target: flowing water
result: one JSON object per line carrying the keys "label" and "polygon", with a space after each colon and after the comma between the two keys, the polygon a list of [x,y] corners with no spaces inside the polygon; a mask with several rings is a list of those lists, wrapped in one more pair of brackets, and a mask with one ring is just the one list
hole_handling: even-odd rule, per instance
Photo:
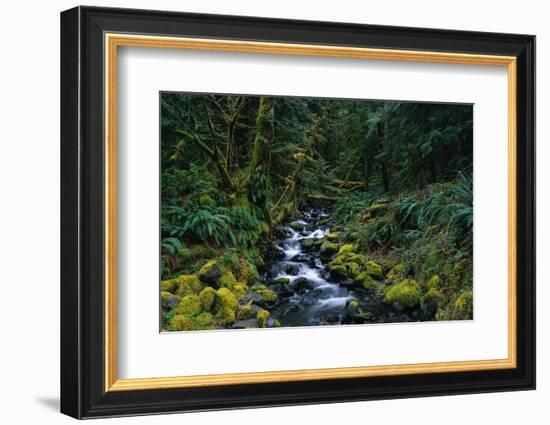
{"label": "flowing water", "polygon": [[[326,236],[330,229],[327,222],[330,215],[327,210],[312,209],[303,213],[301,219],[281,228],[282,238],[277,247],[279,251],[279,259],[273,262],[266,276],[266,280],[273,281],[279,278],[286,278],[290,281],[285,290],[279,293],[279,302],[271,312],[273,317],[281,322],[281,326],[299,326],[333,324],[340,324],[345,315],[347,303],[356,297],[352,292],[337,282],[331,281],[329,274],[325,271],[326,263],[331,260],[322,257],[319,252],[319,241]],[[317,249],[306,249],[308,239],[317,244]]]}

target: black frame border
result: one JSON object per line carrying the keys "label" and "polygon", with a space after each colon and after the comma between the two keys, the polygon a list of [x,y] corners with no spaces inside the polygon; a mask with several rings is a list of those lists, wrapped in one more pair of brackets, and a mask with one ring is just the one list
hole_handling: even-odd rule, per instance
{"label": "black frame border", "polygon": [[[525,35],[398,27],[140,10],[80,6],[61,13],[61,412],[76,418],[83,418],[321,403],[535,389],[535,36]],[[104,379],[104,171],[104,32],[110,32],[307,44],[513,56],[517,59],[517,367],[512,369],[472,372],[437,373],[395,376],[155,390],[105,392]]]}

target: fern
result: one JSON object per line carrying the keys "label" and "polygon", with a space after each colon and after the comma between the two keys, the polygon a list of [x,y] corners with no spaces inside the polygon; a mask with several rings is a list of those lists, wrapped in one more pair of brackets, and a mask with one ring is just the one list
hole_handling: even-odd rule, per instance
{"label": "fern", "polygon": [[175,254],[180,251],[183,247],[183,246],[179,239],[178,239],[174,237],[166,237],[168,238],[163,238],[161,242],[161,248],[165,250],[170,254]]}

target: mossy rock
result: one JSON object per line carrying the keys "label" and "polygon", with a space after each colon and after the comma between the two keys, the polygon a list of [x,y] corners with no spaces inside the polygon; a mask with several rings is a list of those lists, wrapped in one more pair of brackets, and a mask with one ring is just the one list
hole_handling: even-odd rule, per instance
{"label": "mossy rock", "polygon": [[350,262],[346,264],[347,273],[348,277],[354,278],[358,276],[360,274],[361,270],[360,266],[356,263],[352,262]]}
{"label": "mossy rock", "polygon": [[193,330],[194,326],[193,320],[191,317],[181,314],[177,314],[172,317],[169,324],[169,330],[176,331],[180,331]]}
{"label": "mossy rock", "polygon": [[209,313],[204,312],[194,317],[182,314],[178,314],[173,317],[170,321],[169,325],[169,329],[173,331],[205,330],[214,328],[214,321],[212,315]]}
{"label": "mossy rock", "polygon": [[175,280],[177,284],[177,288],[175,293],[180,296],[184,296],[190,294],[197,294],[202,290],[202,286],[200,281],[197,275],[191,274],[189,275],[182,275],[178,276]]}
{"label": "mossy rock", "polygon": [[263,297],[264,301],[268,303],[273,303],[278,300],[276,299],[278,298],[277,294],[273,291],[267,288],[263,284],[263,288],[261,288],[253,289],[254,292],[262,297]]}
{"label": "mossy rock", "polygon": [[356,263],[361,266],[364,266],[367,262],[366,258],[359,254],[351,252],[347,252],[342,254],[339,254],[331,261],[330,265],[344,265],[350,262]]}
{"label": "mossy rock", "polygon": [[237,299],[237,300],[241,298],[242,296],[248,292],[249,288],[246,284],[241,282],[242,283],[236,283],[231,289],[231,290]]}
{"label": "mossy rock", "polygon": [[264,328],[268,326],[268,320],[271,316],[269,311],[263,309],[259,311],[258,312],[256,316],[258,325],[260,328]]}
{"label": "mossy rock", "polygon": [[244,305],[239,305],[236,311],[236,319],[239,320],[245,320],[255,316],[253,306],[249,303]]}
{"label": "mossy rock", "polygon": [[346,279],[348,275],[348,271],[346,267],[343,265],[330,265],[329,268],[331,275],[334,279],[341,280]]}
{"label": "mossy rock", "polygon": [[443,300],[443,296],[440,291],[436,288],[432,286],[425,295],[422,296],[421,301],[421,307],[425,314],[431,317],[435,317],[439,306]]}
{"label": "mossy rock", "polygon": [[219,282],[219,287],[223,287],[227,288],[232,289],[233,287],[237,282],[236,278],[235,277],[232,272],[228,271],[222,273],[219,279],[218,284]]}
{"label": "mossy rock", "polygon": [[301,231],[303,228],[303,224],[298,221],[294,221],[289,224],[289,225],[291,228],[297,231]]}
{"label": "mossy rock", "polygon": [[290,283],[290,279],[286,277],[280,277],[272,279],[269,282],[270,285],[278,284],[285,285],[289,285]]}
{"label": "mossy rock", "polygon": [[199,297],[201,303],[202,309],[206,311],[210,311],[214,303],[216,295],[216,291],[214,288],[210,287],[206,287],[200,292]]}
{"label": "mossy rock", "polygon": [[338,244],[331,242],[326,241],[322,244],[320,248],[320,252],[325,255],[331,255],[337,252],[339,248]]}
{"label": "mossy rock", "polygon": [[255,266],[251,264],[247,259],[241,258],[239,262],[238,270],[235,271],[235,276],[239,282],[243,282],[250,285],[257,281],[259,279],[259,275],[257,270]]}
{"label": "mossy rock", "polygon": [[220,312],[219,311],[217,316],[223,325],[227,325],[235,322],[236,320],[236,311],[229,307],[223,307],[223,308]]}
{"label": "mossy rock", "polygon": [[377,286],[376,282],[369,276],[366,276],[368,277],[364,279],[362,283],[362,287],[367,291],[372,294],[376,292]]}
{"label": "mossy rock", "polygon": [[162,291],[160,295],[161,305],[163,308],[167,308],[168,309],[172,308],[180,302],[181,298],[171,293],[166,291]]}
{"label": "mossy rock", "polygon": [[402,278],[406,267],[405,263],[399,263],[389,270],[389,271],[386,275],[386,279],[391,280],[389,281],[394,281]]}
{"label": "mossy rock", "polygon": [[382,280],[383,278],[383,274],[381,265],[373,261],[367,261],[365,265],[365,270],[367,274],[373,278],[378,280]]}
{"label": "mossy rock", "polygon": [[462,292],[455,302],[454,307],[454,313],[453,318],[456,320],[473,320],[473,295],[472,291],[466,291]]}
{"label": "mossy rock", "polygon": [[391,304],[397,303],[406,308],[414,308],[420,303],[421,293],[419,284],[414,280],[406,279],[390,287],[385,293],[384,302]]}
{"label": "mossy rock", "polygon": [[330,232],[332,233],[328,233],[325,237],[326,240],[330,242],[335,242],[339,241],[340,236],[338,232]]}
{"label": "mossy rock", "polygon": [[160,283],[160,288],[161,292],[164,292],[175,293],[178,287],[178,282],[174,279],[170,279],[166,280],[162,280]]}
{"label": "mossy rock", "polygon": [[439,289],[441,286],[441,279],[438,274],[434,275],[426,282],[427,289]]}
{"label": "mossy rock", "polygon": [[354,248],[352,244],[344,244],[339,248],[338,255],[349,253],[353,252]]}
{"label": "mossy rock", "polygon": [[218,280],[221,276],[221,271],[218,265],[216,260],[209,260],[200,270],[198,273],[199,280],[208,284],[217,284]]}
{"label": "mossy rock", "polygon": [[192,315],[196,315],[200,313],[202,308],[201,302],[198,296],[194,294],[188,294],[181,299],[180,303],[174,308],[175,314],[182,314],[191,316]]}
{"label": "mossy rock", "polygon": [[220,310],[224,307],[229,307],[235,310],[238,304],[238,302],[234,294],[227,288],[219,288],[216,292],[214,303],[214,307],[216,311]]}
{"label": "mossy rock", "polygon": [[371,293],[373,293],[376,291],[377,287],[376,283],[372,277],[366,272],[363,272],[358,275],[354,278],[354,283],[359,286]]}
{"label": "mossy rock", "polygon": [[315,248],[316,244],[314,239],[312,238],[305,238],[307,239],[302,239],[301,242],[302,247],[307,251],[311,251]]}
{"label": "mossy rock", "polygon": [[197,330],[201,330],[212,329],[214,326],[214,321],[213,317],[210,313],[206,312],[202,312],[197,316],[196,317],[194,321],[195,323],[195,327]]}
{"label": "mossy rock", "polygon": [[237,298],[235,296],[228,288],[219,288],[216,292],[214,303],[214,310],[216,314],[216,318],[218,319],[225,325],[229,324],[235,321],[235,312],[237,308],[238,304]]}

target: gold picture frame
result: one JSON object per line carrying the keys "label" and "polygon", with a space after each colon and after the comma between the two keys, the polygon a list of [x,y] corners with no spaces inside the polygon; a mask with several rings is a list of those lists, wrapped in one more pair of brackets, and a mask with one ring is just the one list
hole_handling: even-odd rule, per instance
{"label": "gold picture frame", "polygon": [[[413,374],[507,369],[516,367],[516,236],[516,155],[516,57],[504,56],[401,50],[343,47],[206,39],[150,36],[107,33],[105,38],[105,70],[107,83],[105,87],[106,111],[105,151],[107,168],[105,194],[106,213],[105,256],[106,271],[105,280],[105,327],[105,364],[105,391],[144,390],[276,382],[403,375]],[[508,235],[508,357],[503,359],[355,367],[226,374],[169,377],[165,378],[117,379],[116,370],[116,202],[116,139],[117,53],[119,47],[137,47],[256,53],[351,58],[362,60],[382,60],[494,66],[507,67],[508,80]]]}

